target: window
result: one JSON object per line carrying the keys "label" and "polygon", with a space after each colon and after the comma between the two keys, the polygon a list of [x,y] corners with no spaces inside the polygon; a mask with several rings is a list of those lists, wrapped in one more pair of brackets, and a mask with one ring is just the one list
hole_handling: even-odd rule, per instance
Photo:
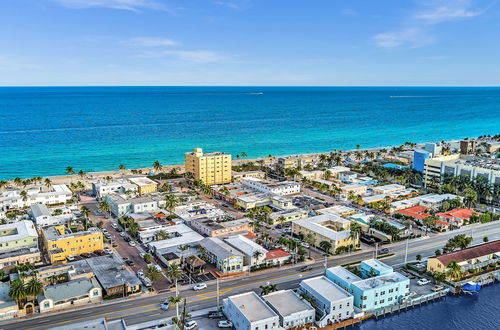
{"label": "window", "polygon": [[44,304],[44,308],[50,308],[50,302],[45,302]]}
{"label": "window", "polygon": [[394,290],[393,289],[389,289],[389,293],[392,293]]}
{"label": "window", "polygon": [[380,302],[382,305],[384,303],[384,299],[381,299]]}

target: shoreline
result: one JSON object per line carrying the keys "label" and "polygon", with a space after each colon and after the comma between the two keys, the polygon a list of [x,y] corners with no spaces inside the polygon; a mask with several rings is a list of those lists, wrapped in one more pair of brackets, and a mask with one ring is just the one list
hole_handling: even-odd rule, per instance
{"label": "shoreline", "polygon": [[[49,178],[53,184],[58,184],[65,183],[69,181],[74,181],[76,177],[78,181],[88,181],[106,177],[106,176],[117,177],[128,175],[148,175],[151,171],[154,172],[153,167],[141,167],[137,168],[127,168],[124,170],[108,170],[89,172],[85,172],[85,178],[79,178],[77,173],[70,175],[66,174],[64,175],[42,176],[42,179]],[[404,143],[399,145],[379,146],[369,148],[351,149],[343,150],[335,149],[343,153],[359,151],[363,152],[368,151],[372,152],[384,149],[390,150],[392,148],[404,145]],[[269,159],[269,156],[243,159],[236,159],[232,157],[232,166],[237,166],[244,163],[255,162],[262,160]],[[318,156],[323,154],[328,155],[331,151],[326,151],[324,152],[302,153],[282,155],[272,155],[273,158],[283,157],[306,156]],[[181,173],[184,173],[184,164],[169,164],[167,165],[163,165],[161,172],[167,172],[175,168]],[[462,139],[451,139],[449,140],[445,140],[430,142],[416,142],[416,147],[422,146],[426,143],[435,143],[443,141],[446,143],[458,142]],[[135,171],[142,171],[142,174],[132,174],[133,169]],[[12,182],[16,178],[4,179],[8,182]],[[479,137],[467,137],[470,139],[476,139]],[[33,177],[20,178],[23,179],[29,179]]]}

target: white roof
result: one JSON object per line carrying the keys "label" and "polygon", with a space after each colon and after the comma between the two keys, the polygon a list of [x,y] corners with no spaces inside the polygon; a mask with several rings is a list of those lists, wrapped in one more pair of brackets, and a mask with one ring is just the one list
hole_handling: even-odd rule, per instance
{"label": "white roof", "polygon": [[[28,237],[38,237],[38,234],[36,230],[33,222],[28,220],[23,220],[18,222],[2,225],[0,225],[0,232],[8,232],[6,235],[0,236],[0,243],[13,241],[14,240],[19,240]],[[10,231],[13,234],[9,234]]]}
{"label": "white roof", "polygon": [[175,248],[181,245],[197,243],[203,239],[203,236],[191,229],[184,224],[177,225],[171,226],[156,230],[162,230],[168,233],[175,233],[179,235],[168,239],[157,241],[149,243],[149,246],[157,250],[162,250],[170,248]]}
{"label": "white roof", "polygon": [[291,290],[281,290],[269,294],[262,297],[283,317],[285,317],[292,314],[310,310],[314,310],[314,308],[306,301],[302,299],[296,294]]}
{"label": "white roof", "polygon": [[315,277],[301,281],[301,286],[304,286],[310,290],[314,291],[318,295],[319,295],[332,302],[352,297],[352,295],[330,280],[324,276]]}
{"label": "white roof", "polygon": [[129,178],[129,181],[139,186],[156,185],[158,184],[154,181],[146,177],[131,177],[133,178]]}
{"label": "white roof", "polygon": [[378,186],[373,188],[382,191],[398,190],[402,190],[405,189],[405,186],[398,184],[387,184],[389,185]]}
{"label": "white roof", "polygon": [[346,239],[350,237],[350,230],[336,231],[333,229],[326,227],[323,223],[329,222],[333,222],[341,224],[349,223],[349,221],[338,216],[334,214],[325,214],[302,219],[293,221],[294,224],[301,226],[310,230],[335,241],[343,239]]}
{"label": "white roof", "polygon": [[322,209],[315,211],[321,214],[333,214],[338,215],[343,213],[347,213],[355,211],[356,210],[352,208],[347,206],[341,205],[334,205],[334,206]]}
{"label": "white roof", "polygon": [[252,256],[257,250],[264,255],[268,252],[267,250],[258,244],[247,238],[242,235],[235,235],[237,236],[232,236],[224,239],[225,242],[230,245],[237,249],[247,256]]}
{"label": "white roof", "polygon": [[247,319],[250,322],[255,322],[275,317],[278,318],[278,316],[257,294],[253,291],[244,293],[226,298],[231,301]]}

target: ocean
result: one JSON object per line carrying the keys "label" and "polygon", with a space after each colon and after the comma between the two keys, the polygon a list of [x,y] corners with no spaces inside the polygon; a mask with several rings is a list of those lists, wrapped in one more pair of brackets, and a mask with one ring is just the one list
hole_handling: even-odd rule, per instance
{"label": "ocean", "polygon": [[119,164],[125,164],[129,168],[148,167],[157,159],[164,165],[183,163],[184,152],[200,146],[208,151],[225,151],[235,155],[244,152],[250,157],[331,151],[335,149],[353,149],[358,143],[363,147],[397,145],[407,141],[416,142],[434,141],[500,133],[500,88],[423,88],[401,87],[23,87],[0,88],[0,179],[7,179],[64,174],[67,166],[88,171],[116,170]]}
{"label": "ocean", "polygon": [[500,329],[500,318],[498,313],[500,305],[500,285],[494,284],[483,288],[477,295],[471,296],[448,296],[441,300],[414,308],[407,311],[395,314],[376,320],[372,319],[354,327],[355,329],[366,330],[378,329],[391,330],[399,330],[403,329],[408,330],[485,330]]}

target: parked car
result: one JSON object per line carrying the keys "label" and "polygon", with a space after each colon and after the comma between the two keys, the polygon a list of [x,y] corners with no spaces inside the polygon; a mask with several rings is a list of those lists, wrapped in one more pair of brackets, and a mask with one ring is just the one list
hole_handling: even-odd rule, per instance
{"label": "parked car", "polygon": [[305,248],[309,248],[310,246],[308,243],[304,242],[303,243],[302,241],[301,246]]}
{"label": "parked car", "polygon": [[111,226],[112,228],[117,229],[118,227],[117,223],[112,223]]}
{"label": "parked car", "polygon": [[279,224],[275,226],[275,229],[282,229],[282,226]]}
{"label": "parked car", "polygon": [[440,291],[444,289],[444,286],[440,285],[435,285],[432,290],[435,292],[436,292]]}
{"label": "parked car", "polygon": [[131,238],[130,237],[126,237],[123,239],[127,242],[130,242],[131,240]]}
{"label": "parked car", "polygon": [[227,320],[222,320],[218,322],[218,327],[221,328],[232,328],[233,326],[232,322],[231,322]]}
{"label": "parked car", "polygon": [[198,291],[198,290],[202,290],[207,288],[207,284],[205,283],[199,283],[193,286],[193,290]]}
{"label": "parked car", "polygon": [[143,284],[144,282],[145,287],[150,288],[152,286],[152,282],[149,278],[145,277],[142,280]]}
{"label": "parked car", "polygon": [[128,259],[124,262],[129,266],[133,266],[134,265],[134,261],[130,259]]}
{"label": "parked car", "polygon": [[165,299],[161,305],[161,309],[166,311],[167,310],[168,310],[170,306],[169,307],[169,302],[167,298],[166,301]]}
{"label": "parked car", "polygon": [[189,330],[195,329],[197,326],[197,322],[193,320],[189,321],[188,320],[185,324],[185,325],[184,329]]}
{"label": "parked car", "polygon": [[129,244],[130,246],[135,247],[136,245],[137,244],[133,241],[130,241]]}
{"label": "parked car", "polygon": [[417,281],[417,285],[421,286],[426,285],[430,283],[430,280],[426,279],[427,278],[423,278]]}
{"label": "parked car", "polygon": [[138,278],[142,280],[145,278],[144,272],[142,271],[138,271],[137,274]]}
{"label": "parked car", "polygon": [[292,228],[288,227],[284,228],[283,227],[283,232],[286,233],[292,233]]}
{"label": "parked car", "polygon": [[383,248],[379,250],[379,254],[387,254],[389,253],[389,249],[387,248]]}
{"label": "parked car", "polygon": [[117,227],[116,230],[118,232],[124,232],[122,231],[124,230],[119,227]]}
{"label": "parked car", "polygon": [[300,272],[304,272],[312,270],[312,266],[304,266],[299,269]]}
{"label": "parked car", "polygon": [[111,252],[113,251],[109,248],[105,248],[104,251],[104,253],[109,254],[113,253]]}
{"label": "parked car", "polygon": [[120,232],[119,236],[120,235],[122,237],[126,237],[126,233],[124,232]]}
{"label": "parked car", "polygon": [[145,259],[144,258],[145,253],[141,252],[139,255],[141,259]]}
{"label": "parked car", "polygon": [[71,255],[69,256],[67,256],[67,260],[70,261],[74,261],[75,259],[75,257]]}
{"label": "parked car", "polygon": [[162,269],[159,265],[155,264],[154,266],[157,271],[160,272],[162,271]]}
{"label": "parked car", "polygon": [[223,318],[224,316],[222,312],[220,311],[209,311],[208,314],[208,318],[210,319],[214,319]]}

